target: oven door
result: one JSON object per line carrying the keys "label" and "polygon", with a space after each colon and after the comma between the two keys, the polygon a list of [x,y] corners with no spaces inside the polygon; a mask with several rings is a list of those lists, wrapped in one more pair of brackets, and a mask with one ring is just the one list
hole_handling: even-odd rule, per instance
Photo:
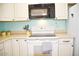
{"label": "oven door", "polygon": [[31,56],[58,56],[58,40],[53,40],[39,39],[34,39],[36,40],[32,39],[34,40],[28,40],[28,55]]}

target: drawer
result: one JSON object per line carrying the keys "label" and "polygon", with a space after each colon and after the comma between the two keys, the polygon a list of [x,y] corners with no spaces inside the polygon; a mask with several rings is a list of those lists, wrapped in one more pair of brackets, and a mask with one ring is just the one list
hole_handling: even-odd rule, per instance
{"label": "drawer", "polygon": [[59,42],[59,44],[66,45],[73,45],[73,39],[60,39]]}

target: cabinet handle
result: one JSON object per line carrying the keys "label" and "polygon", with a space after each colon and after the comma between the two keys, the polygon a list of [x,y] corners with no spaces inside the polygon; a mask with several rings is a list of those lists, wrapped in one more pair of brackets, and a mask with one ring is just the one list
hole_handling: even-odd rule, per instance
{"label": "cabinet handle", "polygon": [[69,41],[62,41],[65,42],[71,42]]}
{"label": "cabinet handle", "polygon": [[71,16],[74,17],[74,15],[75,14],[71,13]]}
{"label": "cabinet handle", "polygon": [[26,41],[25,39],[24,41]]}
{"label": "cabinet handle", "polygon": [[74,45],[71,46],[74,47]]}
{"label": "cabinet handle", "polygon": [[17,40],[16,40],[17,42],[19,41]]}
{"label": "cabinet handle", "polygon": [[15,21],[15,19],[12,19],[12,21]]}
{"label": "cabinet handle", "polygon": [[0,49],[0,51],[4,50],[2,49],[4,48]]}

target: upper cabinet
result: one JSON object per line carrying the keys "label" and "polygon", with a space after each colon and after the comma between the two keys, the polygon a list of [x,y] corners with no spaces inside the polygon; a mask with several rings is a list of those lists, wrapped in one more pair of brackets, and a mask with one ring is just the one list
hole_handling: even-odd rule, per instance
{"label": "upper cabinet", "polygon": [[14,17],[15,19],[13,20],[18,21],[28,20],[28,5],[25,3],[17,3],[15,4],[14,5],[14,14],[15,12]]}
{"label": "upper cabinet", "polygon": [[0,21],[12,21],[14,16],[14,8],[12,3],[0,3]]}
{"label": "upper cabinet", "polygon": [[26,21],[28,18],[28,5],[24,3],[1,3],[0,6],[0,21]]}
{"label": "upper cabinet", "polygon": [[[33,18],[39,18],[43,17],[46,18],[50,18],[63,19],[68,19],[68,7],[67,3],[51,3],[45,4],[47,3],[43,4],[33,4],[33,6],[31,5],[26,4],[28,3],[0,3],[0,21],[27,21],[29,17],[30,19]],[[30,10],[29,8],[30,6]]]}
{"label": "upper cabinet", "polygon": [[68,7],[67,3],[55,3],[55,15],[56,19],[68,19]]}

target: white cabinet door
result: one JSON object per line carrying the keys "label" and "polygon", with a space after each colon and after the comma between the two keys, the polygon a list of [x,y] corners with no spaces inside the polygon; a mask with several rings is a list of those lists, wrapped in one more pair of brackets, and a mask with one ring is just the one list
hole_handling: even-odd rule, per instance
{"label": "white cabinet door", "polygon": [[68,19],[68,7],[67,3],[55,3],[55,15],[57,19]]}
{"label": "white cabinet door", "polygon": [[48,39],[50,40],[47,40],[43,39],[45,40],[41,39],[37,39],[35,40],[28,40],[28,55],[31,56],[57,56],[58,54],[58,41],[56,40],[52,40]]}
{"label": "white cabinet door", "polygon": [[60,45],[59,48],[59,56],[72,56],[73,54],[73,49],[72,45]]}
{"label": "white cabinet door", "polygon": [[15,3],[14,6],[15,4],[14,9],[14,16],[15,20],[13,21],[23,21],[28,19],[28,4],[26,3]]}
{"label": "white cabinet door", "polygon": [[0,42],[0,56],[4,56],[4,42]]}
{"label": "white cabinet door", "polygon": [[0,21],[23,21],[28,20],[28,4],[26,3],[0,3]]}
{"label": "white cabinet door", "polygon": [[19,40],[18,39],[14,39],[13,37],[12,42],[12,55],[15,56],[19,56],[20,55],[19,52]]}
{"label": "white cabinet door", "polygon": [[12,50],[11,39],[4,41],[4,55],[7,56],[12,56]]}
{"label": "white cabinet door", "polygon": [[12,21],[14,14],[14,8],[12,3],[0,3],[0,21]]}
{"label": "white cabinet door", "polygon": [[20,53],[20,56],[27,56],[27,51],[28,53],[27,48],[27,39],[20,39],[19,41],[20,43],[20,47],[19,45],[20,49],[19,48],[20,52],[19,50]]}
{"label": "white cabinet door", "polygon": [[13,38],[12,40],[12,44],[13,56],[27,56],[27,40],[23,38]]}
{"label": "white cabinet door", "polygon": [[59,56],[72,56],[73,54],[73,39],[59,39]]}

